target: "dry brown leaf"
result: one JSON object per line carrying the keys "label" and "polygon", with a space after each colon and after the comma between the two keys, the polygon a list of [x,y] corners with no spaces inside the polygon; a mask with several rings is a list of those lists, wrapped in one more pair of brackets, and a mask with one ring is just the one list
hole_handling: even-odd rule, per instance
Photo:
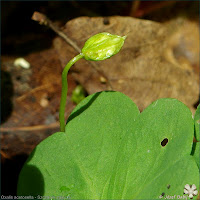
{"label": "dry brown leaf", "polygon": [[[167,97],[176,98],[184,103],[194,112],[194,105],[198,100],[199,91],[198,82],[198,76],[195,72],[192,66],[188,68],[182,67],[180,63],[175,64],[166,56],[170,45],[169,43],[169,39],[172,33],[168,27],[151,21],[135,19],[130,17],[122,17],[116,16],[107,18],[109,22],[106,26],[104,23],[104,18],[100,17],[91,18],[87,17],[82,17],[71,20],[65,26],[63,30],[69,38],[76,42],[78,46],[82,48],[86,40],[93,35],[102,32],[108,32],[112,34],[124,35],[128,35],[128,36],[122,49],[119,53],[110,59],[104,61],[96,62],[99,67],[109,79],[114,90],[122,92],[131,98],[138,106],[141,111],[151,103],[159,98],[165,98]],[[107,89],[107,86],[102,82],[102,78],[96,70],[86,61],[82,59],[72,68],[75,79],[83,85],[89,94]],[[78,53],[62,39],[58,37],[54,40],[54,46],[59,56],[63,66]]]}
{"label": "dry brown leaf", "polygon": [[190,70],[192,66],[197,75],[198,73],[199,75],[199,25],[198,21],[191,21],[187,19],[178,17],[180,18],[178,18],[174,19],[166,23],[166,27],[169,31],[170,33],[168,38],[166,56],[167,60],[172,63],[178,67],[182,67],[183,69]]}

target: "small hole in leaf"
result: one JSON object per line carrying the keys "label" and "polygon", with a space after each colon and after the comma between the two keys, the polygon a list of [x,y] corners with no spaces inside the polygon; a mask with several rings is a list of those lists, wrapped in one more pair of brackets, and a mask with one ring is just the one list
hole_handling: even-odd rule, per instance
{"label": "small hole in leaf", "polygon": [[166,195],[165,194],[164,191],[161,195],[162,196]]}
{"label": "small hole in leaf", "polygon": [[162,140],[164,141],[161,142],[161,144],[163,147],[166,146],[167,142],[168,144],[168,139],[166,138]]}

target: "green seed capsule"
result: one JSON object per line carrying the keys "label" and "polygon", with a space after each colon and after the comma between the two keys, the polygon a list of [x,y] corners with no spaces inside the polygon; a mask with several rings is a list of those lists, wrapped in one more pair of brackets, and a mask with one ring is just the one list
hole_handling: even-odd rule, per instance
{"label": "green seed capsule", "polygon": [[118,53],[123,45],[126,38],[126,36],[120,37],[122,36],[115,35],[105,32],[103,32],[95,35],[88,39],[82,49],[82,54],[83,54],[85,59],[88,60],[98,61],[107,59],[114,55]]}

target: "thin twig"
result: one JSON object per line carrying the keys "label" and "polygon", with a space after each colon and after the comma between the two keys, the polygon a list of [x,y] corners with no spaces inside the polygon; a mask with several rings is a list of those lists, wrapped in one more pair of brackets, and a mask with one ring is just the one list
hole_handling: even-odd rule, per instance
{"label": "thin twig", "polygon": [[33,126],[21,127],[0,127],[0,132],[7,132],[22,131],[33,131],[44,130],[52,128],[59,128],[59,124],[60,123],[56,122],[48,125],[37,125]]}
{"label": "thin twig", "polygon": [[[70,45],[79,53],[81,52],[81,50],[77,45],[77,44],[70,39],[64,32],[60,30],[60,28],[56,25],[49,19],[43,14],[39,12],[36,11],[33,13],[32,20],[40,22],[39,23],[39,24],[47,26],[50,28],[62,38]],[[88,61],[92,66],[99,74],[105,78],[108,85],[108,89],[112,89],[112,86],[108,78],[105,74],[99,67],[95,62],[90,62]]]}
{"label": "thin twig", "polygon": [[20,101],[24,100],[27,96],[36,92],[47,88],[51,86],[51,84],[46,84],[39,86],[33,89],[28,92],[17,98],[16,97],[16,101]]}
{"label": "thin twig", "polygon": [[56,33],[61,37],[69,44],[78,52],[80,53],[81,51],[81,49],[69,38],[68,37],[65,33],[60,30],[58,26],[57,26],[49,19],[43,14],[36,11],[33,13],[32,20],[37,21],[38,21],[40,25],[44,25],[49,27]]}

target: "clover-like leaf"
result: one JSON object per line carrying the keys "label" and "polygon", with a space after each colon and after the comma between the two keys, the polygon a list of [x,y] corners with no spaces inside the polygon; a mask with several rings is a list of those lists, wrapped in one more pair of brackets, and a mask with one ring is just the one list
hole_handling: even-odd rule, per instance
{"label": "clover-like leaf", "polygon": [[121,93],[112,91],[97,93],[89,96],[78,105],[69,117],[66,127],[65,132],[56,133],[46,139],[37,146],[27,161],[20,174],[18,189],[18,195],[38,195],[51,196],[53,200],[55,196],[60,196],[72,199],[157,199],[161,196],[173,195],[183,195],[184,189],[186,184],[199,186],[199,177],[198,168],[192,156],[190,156],[194,132],[194,122],[190,110],[182,103],[174,99],[162,99],[158,100],[152,104],[140,114],[135,104],[126,96]]}

